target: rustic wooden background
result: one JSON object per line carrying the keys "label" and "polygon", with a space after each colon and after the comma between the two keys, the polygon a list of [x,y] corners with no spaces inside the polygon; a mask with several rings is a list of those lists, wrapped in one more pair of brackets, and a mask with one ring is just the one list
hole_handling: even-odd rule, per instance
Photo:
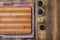
{"label": "rustic wooden background", "polygon": [[[44,31],[41,31],[39,30],[39,27],[37,27],[37,25],[36,25],[36,30],[35,31],[37,31],[35,35],[36,35],[36,40],[60,40],[60,0],[41,0],[42,2],[44,2],[44,7],[43,7],[44,10],[44,7],[47,8],[47,10],[45,9],[45,11],[47,11],[48,14],[46,15],[48,17],[48,20],[47,21],[49,22],[47,24],[45,24],[47,27],[46,27],[47,32]],[[11,38],[11,39],[4,39],[4,38],[2,38],[0,40],[35,40],[35,39],[20,39],[20,38]],[[37,2],[38,0],[35,0],[35,7],[36,7],[35,9],[36,9],[36,12],[35,12],[37,16],[38,5],[37,5]],[[44,35],[42,36],[42,35],[40,35],[40,34],[43,34],[44,32],[47,33],[45,34],[47,36],[43,37]],[[40,34],[37,33],[40,33]],[[2,1],[2,0],[1,0]],[[29,1],[30,2],[30,1]],[[47,4],[46,3],[47,3]],[[46,4],[46,5],[45,5]],[[47,10],[48,10],[48,11]],[[46,12],[45,12],[46,13]],[[37,19],[37,18],[36,19]],[[38,30],[37,29],[38,29]],[[46,34],[47,34],[47,35]],[[40,35],[40,36],[39,35]]]}

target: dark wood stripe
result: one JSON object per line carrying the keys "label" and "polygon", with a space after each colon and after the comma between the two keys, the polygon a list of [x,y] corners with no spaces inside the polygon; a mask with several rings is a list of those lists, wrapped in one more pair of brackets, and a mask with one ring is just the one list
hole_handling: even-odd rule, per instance
{"label": "dark wood stripe", "polygon": [[48,6],[47,4],[48,13],[47,18],[48,16],[47,20],[48,18],[47,23],[48,21],[47,26],[47,40],[53,40],[52,36],[53,38],[52,33],[52,31],[51,33],[52,29],[52,25],[51,27],[52,23],[51,21],[52,17],[52,13],[51,8],[52,10],[51,5],[51,1],[53,0],[47,0]]}
{"label": "dark wood stripe", "polygon": [[24,27],[20,26],[7,26],[9,27],[6,26],[2,27],[4,26],[0,26],[0,29],[8,29],[6,30],[11,29],[31,29],[31,26],[22,26]]}
{"label": "dark wood stripe", "polygon": [[32,8],[29,6],[0,6],[0,8]]}
{"label": "dark wood stripe", "polygon": [[31,23],[31,21],[0,21],[0,23]]}
{"label": "dark wood stripe", "polygon": [[60,40],[60,0],[57,0],[57,13],[58,11],[57,15],[58,15],[57,19],[58,21],[57,20],[58,25],[58,27],[57,25],[58,29],[57,40]]}
{"label": "dark wood stripe", "polygon": [[10,10],[9,11],[7,10],[8,11],[2,10],[4,11],[0,11],[0,13],[31,13],[31,10],[12,10],[14,11]]}
{"label": "dark wood stripe", "polygon": [[25,16],[21,15],[19,16],[0,16],[0,18],[31,18],[31,15],[23,15]]}
{"label": "dark wood stripe", "polygon": [[14,38],[6,38],[6,40],[14,40]]}

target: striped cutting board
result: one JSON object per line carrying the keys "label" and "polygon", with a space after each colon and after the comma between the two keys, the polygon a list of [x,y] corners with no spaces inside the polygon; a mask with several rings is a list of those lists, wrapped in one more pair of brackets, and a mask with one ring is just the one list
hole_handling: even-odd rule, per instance
{"label": "striped cutting board", "polygon": [[27,6],[2,6],[4,7],[0,7],[0,34],[25,34],[23,35],[28,34],[32,33],[31,32],[31,25],[32,27],[31,23],[32,19],[31,21],[31,7]]}

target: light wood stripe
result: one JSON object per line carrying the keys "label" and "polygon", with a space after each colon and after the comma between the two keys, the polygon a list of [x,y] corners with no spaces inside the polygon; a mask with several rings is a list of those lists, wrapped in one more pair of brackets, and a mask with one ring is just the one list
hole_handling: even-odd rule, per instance
{"label": "light wood stripe", "polygon": [[26,15],[27,17],[27,15],[31,15],[31,13],[0,13],[0,16],[18,16],[22,15],[22,16]]}
{"label": "light wood stripe", "polygon": [[7,27],[12,26],[31,26],[31,23],[21,23],[23,24],[19,23],[7,23],[9,24],[2,23],[4,24],[0,24],[0,26],[9,26]]}
{"label": "light wood stripe", "polygon": [[7,32],[6,31],[12,32],[10,31],[14,32],[19,31],[17,32],[22,31],[30,31],[32,29],[3,29],[5,30],[1,29],[0,30],[0,31],[5,32],[3,31]]}
{"label": "light wood stripe", "polygon": [[31,13],[19,13],[21,14],[15,13],[13,13],[9,15],[15,16],[19,15],[17,16],[21,15],[25,16],[24,15],[28,16],[26,15],[31,15]]}
{"label": "light wood stripe", "polygon": [[[3,33],[4,34],[6,33],[6,34],[11,34],[15,32],[15,33],[18,33],[19,34],[20,33],[21,34],[21,33],[26,33],[26,34],[31,33],[31,29],[4,29],[4,30],[3,29],[0,29],[0,33]],[[27,33],[26,32],[27,32]]]}
{"label": "light wood stripe", "polygon": [[0,21],[31,21],[31,19],[29,18],[1,18]]}
{"label": "light wood stripe", "polygon": [[7,7],[3,8],[5,7],[1,8],[0,6],[0,10],[31,10],[31,8],[29,7],[25,8],[27,7],[16,7],[18,8],[14,7]]}

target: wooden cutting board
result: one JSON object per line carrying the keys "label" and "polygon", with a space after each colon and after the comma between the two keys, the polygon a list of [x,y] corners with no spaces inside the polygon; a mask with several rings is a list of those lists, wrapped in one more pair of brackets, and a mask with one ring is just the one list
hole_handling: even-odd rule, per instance
{"label": "wooden cutting board", "polygon": [[31,7],[27,6],[2,6],[4,7],[0,7],[0,34],[30,34],[31,32],[31,25],[32,27],[31,23],[32,19],[31,21],[32,17],[31,19]]}

